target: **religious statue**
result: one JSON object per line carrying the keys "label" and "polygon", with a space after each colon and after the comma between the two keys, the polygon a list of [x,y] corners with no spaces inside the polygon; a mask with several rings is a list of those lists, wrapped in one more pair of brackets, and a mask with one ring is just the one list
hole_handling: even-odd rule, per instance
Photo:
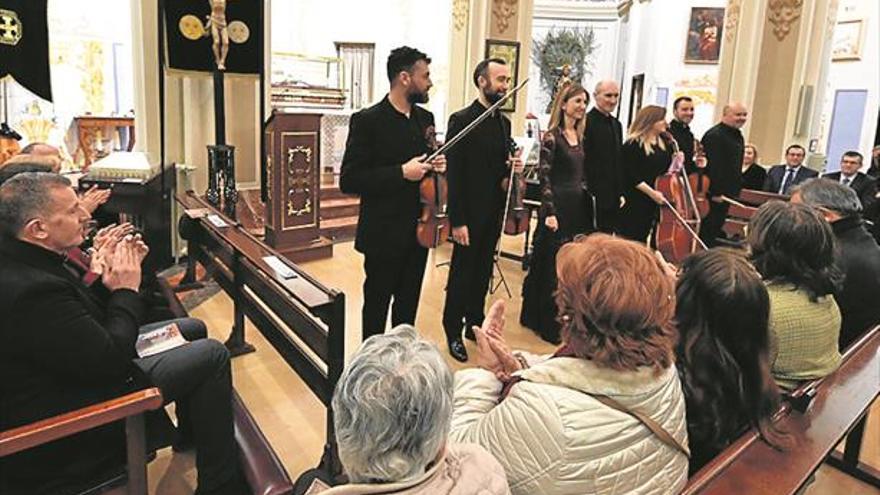
{"label": "religious statue", "polygon": [[226,59],[229,49],[229,36],[226,17],[226,0],[208,0],[211,6],[211,12],[206,27],[206,31],[209,27],[213,42],[212,47],[218,71],[224,71]]}
{"label": "religious statue", "polygon": [[556,89],[557,94],[567,87],[572,82],[571,75],[571,64],[565,64],[559,68],[560,74],[557,80]]}

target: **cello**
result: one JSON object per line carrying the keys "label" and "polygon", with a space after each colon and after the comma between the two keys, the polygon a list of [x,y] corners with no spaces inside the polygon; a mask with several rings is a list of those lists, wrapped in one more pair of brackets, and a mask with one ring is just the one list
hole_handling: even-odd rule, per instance
{"label": "cello", "polygon": [[655,180],[655,189],[663,194],[665,205],[660,210],[660,217],[654,232],[654,237],[656,248],[665,259],[675,264],[679,263],[686,257],[696,251],[698,246],[706,249],[705,245],[698,236],[701,218],[695,198],[691,189],[691,183],[684,170],[683,163],[677,143],[669,133],[664,133],[661,137],[671,145],[674,151],[673,158],[668,171]]}
{"label": "cello", "polygon": [[[445,174],[430,170],[421,180],[419,186],[422,209],[418,221],[416,233],[418,243],[425,248],[434,248],[440,245],[448,238],[450,231],[450,224],[447,212],[448,200],[448,186]],[[434,126],[426,128],[426,140],[429,148],[435,153],[439,147]]]}

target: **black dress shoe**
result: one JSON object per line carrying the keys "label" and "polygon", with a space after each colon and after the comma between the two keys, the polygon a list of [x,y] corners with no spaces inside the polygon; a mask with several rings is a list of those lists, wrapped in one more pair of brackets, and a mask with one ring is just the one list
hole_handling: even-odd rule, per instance
{"label": "black dress shoe", "polygon": [[449,351],[453,358],[460,362],[466,362],[468,359],[468,355],[465,347],[463,343],[460,339],[456,339],[448,342]]}

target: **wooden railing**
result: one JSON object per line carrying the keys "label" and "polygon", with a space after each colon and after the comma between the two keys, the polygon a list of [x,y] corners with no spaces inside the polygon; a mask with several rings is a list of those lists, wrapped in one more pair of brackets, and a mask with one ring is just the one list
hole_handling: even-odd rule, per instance
{"label": "wooden railing", "polygon": [[[750,430],[694,475],[688,483],[682,495],[705,494],[793,494],[808,482],[823,461],[865,482],[880,488],[880,479],[876,470],[858,461],[866,415],[880,392],[880,325],[871,329],[845,351],[840,367],[833,373],[821,379],[805,383],[793,392],[777,414],[777,424],[796,438],[795,446],[787,451],[777,450],[762,440],[756,430]],[[847,435],[846,449],[842,456],[831,451]]]}

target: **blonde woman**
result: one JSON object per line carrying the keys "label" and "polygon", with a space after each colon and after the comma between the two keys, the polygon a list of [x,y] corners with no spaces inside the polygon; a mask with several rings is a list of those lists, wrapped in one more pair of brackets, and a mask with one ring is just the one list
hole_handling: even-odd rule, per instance
{"label": "blonde woman", "polygon": [[579,83],[569,83],[561,88],[556,97],[551,113],[549,128],[543,137],[540,159],[539,175],[541,187],[541,205],[532,261],[523,288],[523,308],[519,319],[523,325],[534,330],[549,342],[559,342],[559,324],[555,321],[556,309],[551,296],[556,287],[555,264],[556,252],[562,244],[581,234],[592,232],[594,228],[591,200],[587,192],[584,173],[585,152],[583,144],[586,108],[589,101],[589,94]]}
{"label": "blonde woman", "polygon": [[629,130],[628,137],[622,146],[620,160],[622,172],[625,203],[620,215],[617,234],[640,243],[645,243],[656,223],[660,206],[666,204],[662,193],[654,189],[655,179],[667,171],[672,159],[672,145],[667,131],[666,112],[665,108],[653,104],[640,109]]}
{"label": "blonde woman", "polygon": [[742,172],[742,188],[761,191],[767,175],[766,170],[757,162],[758,156],[758,151],[754,144],[749,143],[744,146],[743,160],[741,172]]}

